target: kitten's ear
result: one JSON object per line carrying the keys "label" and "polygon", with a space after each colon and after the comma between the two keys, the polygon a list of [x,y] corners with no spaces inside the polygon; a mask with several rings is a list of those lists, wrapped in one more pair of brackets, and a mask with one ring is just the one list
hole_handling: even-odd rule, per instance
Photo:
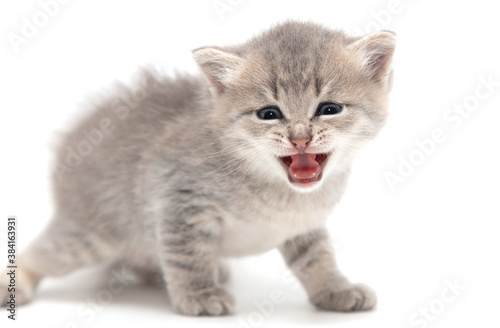
{"label": "kitten's ear", "polygon": [[217,48],[208,47],[204,47],[193,50],[193,56],[195,60],[201,68],[203,72],[217,92],[221,93],[231,78],[232,73],[234,73],[240,64],[241,58]]}
{"label": "kitten's ear", "polygon": [[356,41],[349,46],[353,51],[359,55],[362,61],[362,65],[365,69],[375,81],[381,81],[391,73],[391,65],[396,43],[396,38],[395,33],[388,31],[380,31],[367,35]]}

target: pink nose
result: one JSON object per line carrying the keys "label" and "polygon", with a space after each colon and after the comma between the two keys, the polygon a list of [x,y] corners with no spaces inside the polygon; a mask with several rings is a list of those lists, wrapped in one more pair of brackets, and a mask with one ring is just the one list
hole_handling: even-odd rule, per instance
{"label": "pink nose", "polygon": [[299,151],[299,152],[303,153],[309,144],[311,140],[311,138],[301,138],[299,139],[290,139],[292,143]]}

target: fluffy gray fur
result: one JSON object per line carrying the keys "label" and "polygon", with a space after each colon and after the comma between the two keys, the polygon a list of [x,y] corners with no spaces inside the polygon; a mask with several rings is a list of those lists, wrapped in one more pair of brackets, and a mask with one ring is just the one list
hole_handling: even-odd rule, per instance
{"label": "fluffy gray fur", "polygon": [[[132,88],[122,87],[117,96],[102,103],[65,138],[59,150],[54,174],[55,216],[47,228],[19,257],[17,303],[25,303],[32,299],[37,284],[43,277],[63,275],[83,267],[104,263],[122,263],[148,278],[162,276],[174,310],[189,315],[220,315],[232,313],[234,300],[222,285],[227,275],[220,263],[226,257],[256,254],[278,247],[287,263],[302,282],[312,303],[323,309],[337,311],[369,310],[375,306],[376,297],[368,287],[351,284],[337,269],[325,224],[326,219],[343,194],[353,159],[359,148],[378,133],[387,117],[387,97],[391,83],[391,61],[395,45],[394,34],[383,31],[357,39],[312,23],[285,22],[239,46],[199,48],[194,51],[194,57],[205,75],[170,78],[145,71],[141,83]],[[278,158],[296,152],[293,140],[309,139],[308,146],[311,153],[331,153],[319,181],[307,184],[291,183]],[[262,120],[255,113],[268,105],[279,107],[285,118],[279,120]],[[342,103],[343,111],[336,115],[315,116],[318,105],[325,102]],[[86,134],[92,135],[96,144],[79,160],[70,149],[86,150],[80,143],[87,139]],[[4,274],[0,284],[0,299],[8,298]]]}

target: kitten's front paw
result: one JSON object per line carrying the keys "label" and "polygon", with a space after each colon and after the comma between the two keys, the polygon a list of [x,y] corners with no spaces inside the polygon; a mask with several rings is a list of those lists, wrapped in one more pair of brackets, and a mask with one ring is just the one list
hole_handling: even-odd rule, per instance
{"label": "kitten's front paw", "polygon": [[233,312],[235,303],[234,298],[223,289],[221,288],[212,288],[204,290],[195,293],[191,293],[176,297],[172,299],[172,303],[176,311],[182,314],[197,316],[205,315],[212,316],[226,315]]}
{"label": "kitten's front paw", "polygon": [[337,291],[325,290],[320,292],[312,297],[311,298],[312,303],[319,308],[324,310],[345,312],[362,311],[372,310],[375,306],[377,301],[375,292],[367,286],[360,284],[355,284],[343,290]]}

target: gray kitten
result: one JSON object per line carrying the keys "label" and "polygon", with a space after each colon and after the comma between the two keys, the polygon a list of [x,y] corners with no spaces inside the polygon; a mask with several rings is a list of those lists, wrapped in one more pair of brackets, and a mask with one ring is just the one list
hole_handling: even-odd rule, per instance
{"label": "gray kitten", "polygon": [[[287,263],[303,284],[312,303],[322,309],[336,311],[370,310],[376,303],[375,294],[367,287],[351,283],[338,271],[324,222],[344,192],[352,161],[359,148],[376,135],[386,121],[388,96],[391,84],[391,62],[395,46],[395,36],[385,30],[358,39],[311,23],[285,22],[241,45],[226,47],[205,47],[194,50],[194,57],[205,76],[168,78],[151,72],[143,72],[145,84],[131,89],[123,87],[121,93],[138,96],[125,107],[118,96],[101,104],[66,137],[58,154],[54,178],[55,216],[47,228],[18,258],[17,304],[32,300],[37,283],[44,277],[62,275],[83,267],[104,263],[127,265],[148,280],[163,277],[173,307],[180,313],[190,315],[223,315],[233,311],[234,299],[222,285],[228,276],[221,262],[224,258],[260,253],[278,247]],[[6,275],[1,275],[0,300],[7,300]]]}

